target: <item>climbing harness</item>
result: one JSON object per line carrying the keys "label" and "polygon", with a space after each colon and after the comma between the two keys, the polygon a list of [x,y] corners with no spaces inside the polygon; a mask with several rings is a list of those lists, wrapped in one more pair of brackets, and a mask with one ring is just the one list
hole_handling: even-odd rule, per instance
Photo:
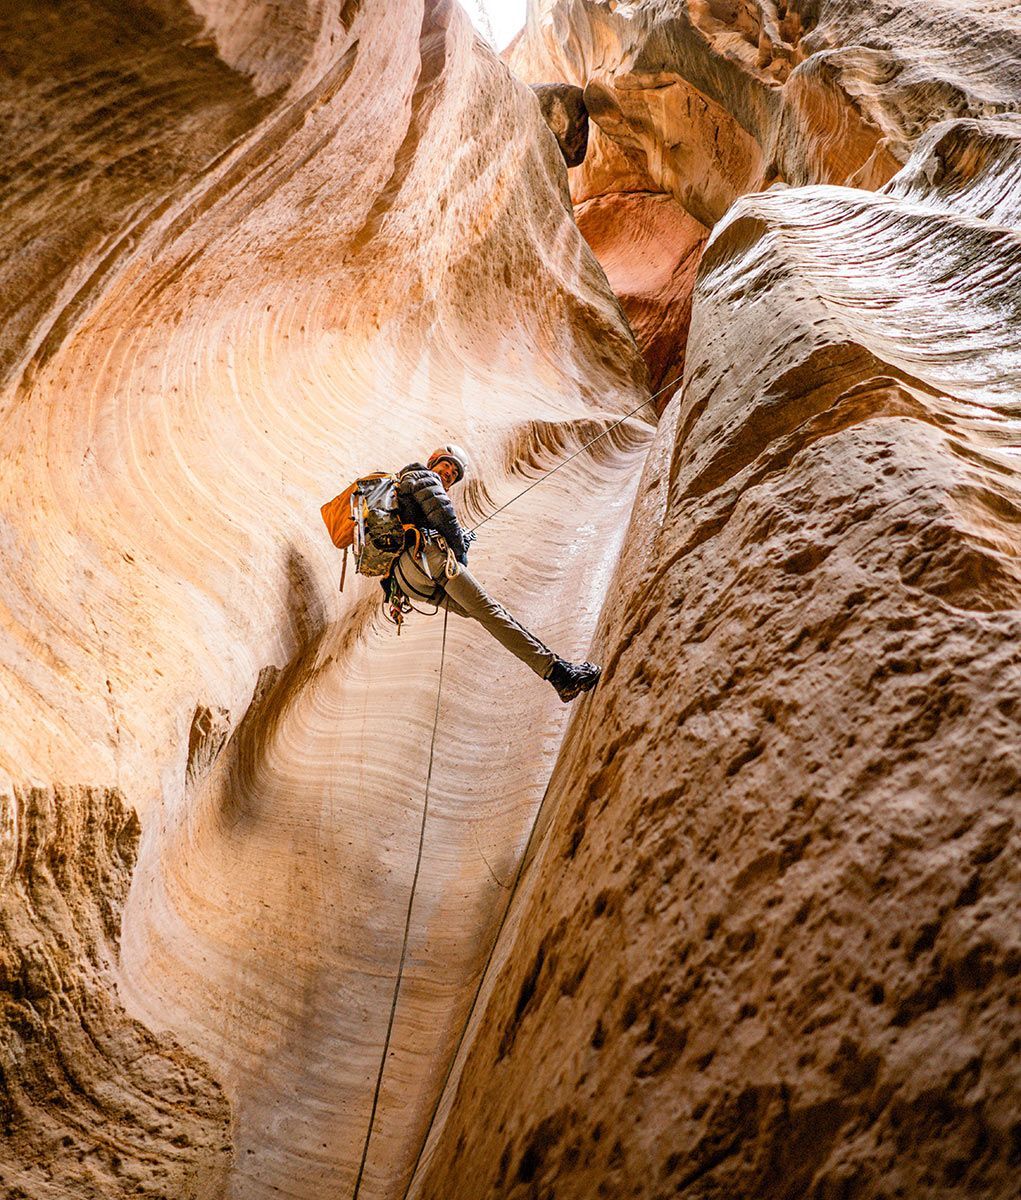
{"label": "climbing harness", "polygon": [[[411,921],[422,857],[440,708],[449,610],[445,609],[436,701],[432,731],[417,859],[409,898],[400,959],[380,1064],[375,1086],[368,1127],[352,1198],[358,1200],[359,1193],[369,1150],[406,960]],[[518,888],[548,792],[549,787],[535,814],[501,920],[479,979],[469,1012],[460,1034],[434,1105],[402,1198],[406,1200],[433,1127],[442,1098],[473,1015],[500,936]],[[474,532],[517,500],[629,419],[670,387],[679,382],[678,376],[584,445],[578,450],[477,523],[470,532]],[[444,571],[448,579],[456,575],[460,567],[448,546]],[[396,621],[399,633],[404,614],[414,610],[410,600],[397,588],[406,609],[399,602],[400,620]]]}
{"label": "climbing harness", "polygon": [[[396,626],[399,637],[405,616],[412,612],[430,616],[439,611],[442,602],[434,597],[443,592],[439,584],[427,595],[420,593],[405,578],[398,565],[399,560],[395,560],[390,573],[386,580],[383,608],[384,618]],[[423,540],[443,546],[446,556],[442,571],[443,578],[447,580],[454,578],[461,570],[456,557],[441,534],[429,534],[424,538],[416,528],[414,548],[410,551],[425,575],[432,579],[424,559]],[[435,604],[431,614],[415,608],[409,592],[421,601]]]}

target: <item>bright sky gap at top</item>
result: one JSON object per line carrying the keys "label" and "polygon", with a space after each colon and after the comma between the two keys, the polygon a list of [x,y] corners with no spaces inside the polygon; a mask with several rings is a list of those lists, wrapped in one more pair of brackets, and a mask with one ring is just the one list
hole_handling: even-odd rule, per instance
{"label": "bright sky gap at top", "polygon": [[460,0],[479,32],[499,50],[503,50],[525,23],[527,0]]}

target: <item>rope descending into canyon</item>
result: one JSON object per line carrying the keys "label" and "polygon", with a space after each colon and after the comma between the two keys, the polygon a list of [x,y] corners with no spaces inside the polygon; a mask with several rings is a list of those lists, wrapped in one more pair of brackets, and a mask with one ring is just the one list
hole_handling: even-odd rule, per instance
{"label": "rope descending into canyon", "polygon": [[432,731],[419,842],[402,943],[402,949],[380,1064],[375,1087],[367,1132],[353,1194],[352,1200],[357,1200],[367,1159],[396,1012],[407,952],[412,913],[421,864],[437,733],[441,699],[449,610],[445,609],[444,614],[438,684]]}
{"label": "rope descending into canyon", "polygon": [[[421,864],[440,710],[449,611],[445,607],[436,703],[432,731],[417,859],[409,899],[400,959],[380,1064],[375,1085],[368,1127],[352,1198],[358,1200],[372,1134],[396,1014],[406,958],[413,908]],[[470,1009],[431,1114],[429,1124],[409,1180],[409,1188],[427,1142],[441,1099],[472,1016],[498,939],[510,909],[543,805],[540,804],[530,830],[525,852],[521,857],[511,892]],[[476,524],[474,531],[584,452],[596,442],[609,434],[679,381],[679,376],[664,386],[542,476]]]}
{"label": "rope descending into canyon", "polygon": [[471,529],[474,532],[517,500],[584,452],[597,441],[606,436],[629,419],[643,407],[651,404],[661,393],[680,381],[681,377],[677,377],[664,386],[613,424],[586,443],[556,466],[545,473],[512,498],[482,519]]}

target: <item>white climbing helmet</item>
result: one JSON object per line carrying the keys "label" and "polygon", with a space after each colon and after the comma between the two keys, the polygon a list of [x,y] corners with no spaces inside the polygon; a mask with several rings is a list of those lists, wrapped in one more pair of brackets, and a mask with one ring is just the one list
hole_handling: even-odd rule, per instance
{"label": "white climbing helmet", "polygon": [[467,473],[469,465],[468,457],[464,450],[454,444],[447,444],[435,450],[428,460],[428,466],[431,470],[441,461],[448,461],[455,465],[458,471],[457,481],[463,480]]}

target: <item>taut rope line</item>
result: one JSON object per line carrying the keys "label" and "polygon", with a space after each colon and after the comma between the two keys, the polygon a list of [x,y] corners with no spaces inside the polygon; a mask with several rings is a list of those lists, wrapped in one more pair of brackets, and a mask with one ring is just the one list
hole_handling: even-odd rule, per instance
{"label": "taut rope line", "polygon": [[441,698],[449,610],[445,609],[444,616],[439,674],[424,801],[417,857],[408,906],[399,965],[380,1065],[375,1086],[368,1127],[352,1199],[357,1200],[367,1159],[388,1051],[395,1018],[407,951],[413,907],[422,858],[430,789]]}
{"label": "taut rope line", "polygon": [[679,382],[681,377],[677,377],[629,412],[612,425],[585,444],[553,468],[546,472],[516,495],[478,522],[472,529],[473,532],[508,507],[519,498],[543,482],[551,475],[576,458],[596,442],[613,431],[644,407],[651,404],[654,399],[673,384]]}

